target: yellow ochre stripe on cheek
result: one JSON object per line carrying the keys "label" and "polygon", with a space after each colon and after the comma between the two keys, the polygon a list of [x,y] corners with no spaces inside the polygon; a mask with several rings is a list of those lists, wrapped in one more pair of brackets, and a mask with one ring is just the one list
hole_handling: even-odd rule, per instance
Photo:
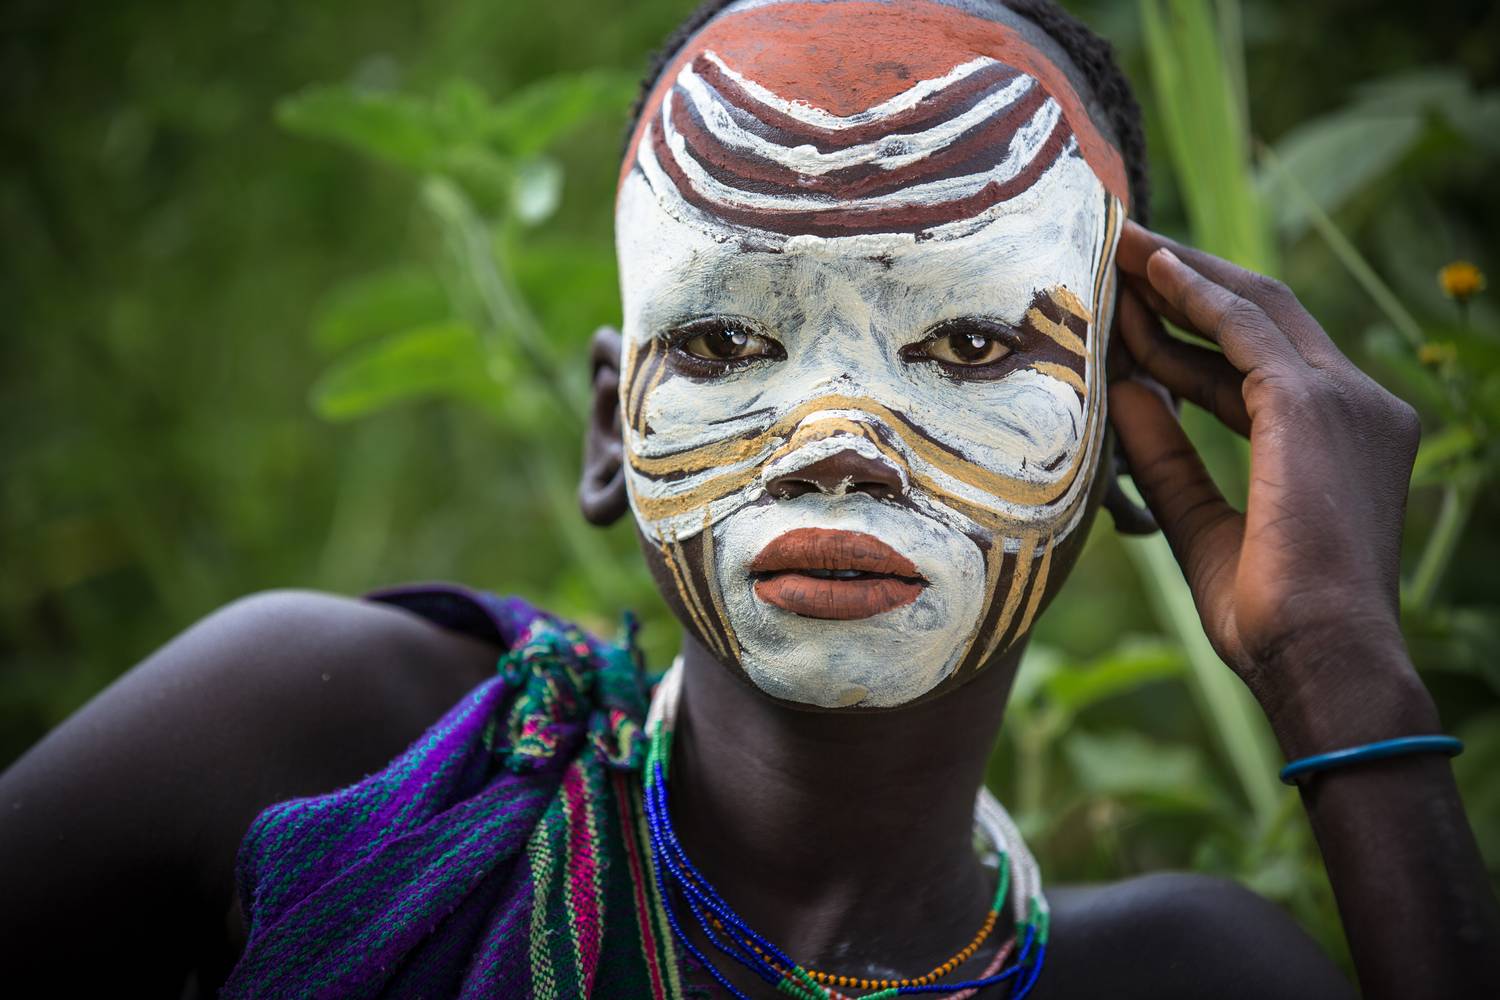
{"label": "yellow ochre stripe on cheek", "polygon": [[663,349],[649,380],[641,396],[636,417],[636,432],[644,436],[647,426],[646,409],[650,395],[660,383],[667,369],[667,358]]}
{"label": "yellow ochre stripe on cheek", "polygon": [[633,427],[637,425],[637,417],[643,404],[642,394],[646,380],[644,376],[658,346],[658,342],[653,339],[646,345],[646,356],[636,366],[636,359],[639,355],[639,348],[634,349],[626,368],[626,376],[631,380],[627,392],[628,404],[625,410],[626,424]]}
{"label": "yellow ochre stripe on cheek", "polygon": [[670,541],[663,541],[659,548],[673,578],[685,608],[697,629],[716,654],[722,657],[724,653],[715,633],[708,626],[700,609],[696,593],[684,575],[688,570],[687,566],[678,566],[675,534]]}
{"label": "yellow ochre stripe on cheek", "polygon": [[740,645],[723,602],[720,583],[716,571],[716,559],[710,512],[705,508],[701,534],[706,584],[715,611],[731,651],[737,659],[740,655]]}
{"label": "yellow ochre stripe on cheek", "polygon": [[1046,543],[1032,587],[1032,591],[1023,617],[1016,631],[1018,636],[1026,633],[1030,628],[1039,607],[1040,602],[1047,585],[1051,559],[1054,547],[1053,540],[1049,539]]}
{"label": "yellow ochre stripe on cheek", "polygon": [[[647,520],[659,520],[703,508],[738,491],[757,478],[771,448],[794,431],[805,417],[818,410],[854,410],[872,415],[897,434],[908,450],[929,466],[958,481],[1008,503],[1045,507],[1064,496],[1073,486],[1079,472],[1096,453],[1101,431],[1103,392],[1088,393],[1084,380],[1068,367],[1043,363],[1031,367],[1047,376],[1057,378],[1084,396],[1087,416],[1080,443],[1065,471],[1056,480],[1041,483],[1010,477],[984,469],[921,435],[903,416],[870,399],[842,396],[821,397],[801,404],[758,434],[703,445],[674,454],[644,457],[637,454],[627,434],[627,453],[632,469],[645,476],[682,475],[759,460],[757,466],[720,474],[676,496],[654,498],[633,494],[637,513]],[[1092,323],[1113,284],[1113,259],[1120,214],[1119,200],[1106,195],[1106,215],[1093,290],[1093,314],[1069,289],[1059,286],[1047,291],[1054,302],[1071,314]],[[1018,527],[1016,519],[955,496],[910,468],[908,461],[861,427],[858,432],[907,472],[911,482],[981,525],[997,529]],[[1102,370],[1103,332],[1086,341],[1086,359],[1094,372]],[[1068,516],[1077,508],[1078,498],[1061,515]]]}
{"label": "yellow ochre stripe on cheek", "polygon": [[1033,307],[1026,314],[1026,318],[1037,330],[1050,338],[1063,348],[1071,353],[1086,357],[1087,349],[1083,339],[1065,326],[1049,318],[1037,308]]}
{"label": "yellow ochre stripe on cheek", "polygon": [[[1054,286],[1047,290],[1048,297],[1058,306],[1086,323],[1091,323],[1093,318],[1085,304],[1069,289],[1064,286]],[[1107,206],[1107,214],[1111,206]]]}
{"label": "yellow ochre stripe on cheek", "polygon": [[976,665],[988,661],[1009,629],[1018,608],[1029,577],[1037,541],[1035,534],[1021,537],[1011,582],[999,617],[983,654]]}
{"label": "yellow ochre stripe on cheek", "polygon": [[[762,453],[775,438],[785,435],[810,413],[820,410],[856,410],[879,418],[899,435],[905,445],[926,463],[957,480],[1009,503],[1047,505],[1065,494],[1076,477],[1088,448],[1077,448],[1065,473],[1052,482],[1039,483],[998,474],[962,459],[917,433],[903,416],[872,400],[842,396],[828,396],[806,402],[795,408],[764,433],[752,439],[722,443],[723,449],[748,452],[746,458]],[[657,519],[696,509],[739,490],[760,474],[758,466],[717,476],[676,497],[654,498],[636,496],[636,509],[643,517]],[[698,448],[680,455],[651,459],[638,458],[631,450],[629,457],[632,468],[647,475],[681,473],[683,456],[698,457]],[[1099,393],[1089,400],[1088,422],[1082,435],[1086,442],[1099,418]],[[727,457],[706,467],[735,463]]]}
{"label": "yellow ochre stripe on cheek", "polygon": [[1087,395],[1086,386],[1082,378],[1071,367],[1051,362],[1040,362],[1028,366],[1040,374],[1062,381],[1081,395]]}
{"label": "yellow ochre stripe on cheek", "polygon": [[[986,580],[984,594],[984,605],[965,645],[965,652],[956,663],[960,669],[972,652],[985,622],[998,597],[997,593],[998,577],[1004,561],[1003,539],[995,536],[985,557],[986,563]],[[974,665],[976,670],[983,660],[977,660]]]}

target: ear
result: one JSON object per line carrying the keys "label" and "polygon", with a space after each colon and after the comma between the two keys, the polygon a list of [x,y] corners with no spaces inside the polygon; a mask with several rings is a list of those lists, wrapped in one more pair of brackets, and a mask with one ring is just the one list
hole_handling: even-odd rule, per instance
{"label": "ear", "polygon": [[[1140,536],[1154,534],[1159,527],[1151,511],[1131,498],[1123,489],[1121,478],[1130,474],[1126,459],[1118,444],[1118,438],[1111,432],[1108,436],[1105,466],[1100,472],[1108,478],[1108,485],[1102,505],[1110,514],[1117,531],[1123,535]],[[1117,308],[1106,360],[1106,377],[1109,382],[1124,378],[1130,378],[1146,384],[1172,402],[1166,389],[1136,366],[1126,347],[1118,328],[1119,311]]]}
{"label": "ear", "polygon": [[623,443],[621,427],[619,394],[622,341],[620,333],[613,328],[601,327],[593,336],[590,349],[593,401],[585,431],[584,456],[578,492],[579,504],[584,517],[593,524],[603,526],[611,525],[627,512],[628,505],[623,468]]}

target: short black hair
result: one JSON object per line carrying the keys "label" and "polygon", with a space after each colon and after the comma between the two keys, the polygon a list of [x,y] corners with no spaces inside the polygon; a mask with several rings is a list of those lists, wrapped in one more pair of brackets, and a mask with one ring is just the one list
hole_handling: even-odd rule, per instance
{"label": "short black hair", "polygon": [[[1051,38],[1069,57],[1080,72],[1117,138],[1127,174],[1131,201],[1131,216],[1144,224],[1148,221],[1150,185],[1140,107],[1128,82],[1115,59],[1112,45],[1080,22],[1053,0],[989,0],[1028,20]],[[635,132],[646,101],[667,65],[694,34],[735,0],[703,0],[653,55],[632,110],[627,139]]]}

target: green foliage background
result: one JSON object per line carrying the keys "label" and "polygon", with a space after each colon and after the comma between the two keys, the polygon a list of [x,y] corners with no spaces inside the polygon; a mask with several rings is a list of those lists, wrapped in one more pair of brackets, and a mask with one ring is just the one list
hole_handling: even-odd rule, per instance
{"label": "green foliage background", "polygon": [[[519,594],[608,632],[625,606],[643,612],[651,658],[665,664],[676,632],[645,577],[627,525],[604,533],[584,526],[573,504],[589,333],[618,318],[610,213],[626,107],[646,58],[693,2],[433,0],[380,3],[144,0],[90,10],[29,0],[8,5],[0,45],[4,157],[0,183],[0,295],[11,321],[0,347],[0,761],[9,761],[154,647],[216,607],[257,589],[294,586],[354,593],[392,582],[436,577]],[[1450,728],[1470,744],[1456,767],[1492,872],[1500,872],[1500,525],[1494,488],[1500,415],[1500,325],[1491,293],[1462,306],[1444,297],[1435,275],[1455,257],[1494,269],[1500,210],[1493,183],[1500,147],[1500,12],[1485,2],[1279,4],[1266,0],[1075,0],[1067,5],[1114,42],[1147,111],[1158,227],[1287,280],[1348,353],[1423,412],[1425,435],[1407,525],[1408,640]],[[1122,543],[1103,517],[1067,590],[1041,621],[990,776],[1026,826],[1052,879],[1104,879],[1164,866],[1235,875],[1287,905],[1336,953],[1343,953],[1335,916],[1296,797],[1273,779],[1279,760],[1256,708],[1206,647],[1169,555],[1159,541]],[[1229,491],[1243,490],[1244,449],[1193,412],[1185,417]]]}

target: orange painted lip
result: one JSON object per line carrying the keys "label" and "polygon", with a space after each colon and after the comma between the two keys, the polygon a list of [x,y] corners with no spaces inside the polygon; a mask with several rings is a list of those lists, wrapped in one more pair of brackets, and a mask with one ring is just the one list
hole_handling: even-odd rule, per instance
{"label": "orange painted lip", "polygon": [[805,617],[828,620],[856,620],[871,617],[913,602],[927,584],[911,561],[874,536],[860,532],[815,528],[794,529],[772,540],[753,560],[749,570],[756,578],[753,586],[756,597],[774,606]]}

